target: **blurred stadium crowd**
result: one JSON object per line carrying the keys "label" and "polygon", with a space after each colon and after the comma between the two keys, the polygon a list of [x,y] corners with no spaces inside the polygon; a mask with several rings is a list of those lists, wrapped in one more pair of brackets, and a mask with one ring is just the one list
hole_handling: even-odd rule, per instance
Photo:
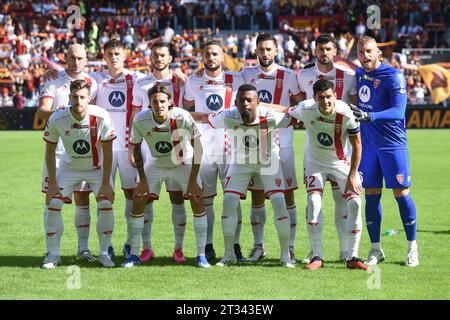
{"label": "blurred stadium crowd", "polygon": [[[408,82],[408,96],[411,103],[421,104],[429,102],[429,93],[416,68],[421,62],[417,51],[407,56],[401,53],[403,48],[448,48],[449,33],[450,0],[424,0],[403,1],[399,0],[378,1],[334,0],[311,1],[307,0],[242,0],[219,0],[207,1],[195,0],[153,1],[147,0],[98,1],[90,0],[80,1],[60,0],[24,1],[2,0],[0,4],[0,107],[20,107],[37,106],[39,88],[45,69],[56,64],[64,65],[64,52],[69,45],[76,42],[85,44],[88,54],[90,71],[102,68],[103,45],[111,38],[117,38],[124,42],[128,50],[127,68],[149,71],[149,58],[152,42],[160,38],[172,44],[173,63],[189,74],[198,68],[202,43],[212,39],[222,39],[229,55],[248,65],[257,63],[255,56],[257,31],[265,31],[275,34],[278,41],[277,63],[297,70],[314,61],[314,39],[322,32],[331,32],[338,40],[339,57],[346,62],[358,64],[352,57],[353,42],[363,34],[375,37],[382,45],[381,49],[386,62],[404,71]],[[381,29],[371,30],[367,27],[366,7],[375,4],[380,7],[382,18]],[[71,16],[67,9],[71,5],[78,5],[80,19],[75,21],[78,29],[69,29],[67,23]],[[292,16],[300,19],[292,24]]]}

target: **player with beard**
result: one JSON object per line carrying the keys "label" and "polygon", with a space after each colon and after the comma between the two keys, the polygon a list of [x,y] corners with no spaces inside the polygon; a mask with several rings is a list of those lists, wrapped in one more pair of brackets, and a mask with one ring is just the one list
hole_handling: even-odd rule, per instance
{"label": "player with beard", "polygon": [[[236,93],[240,85],[244,84],[244,80],[239,73],[223,70],[224,55],[221,43],[216,41],[209,41],[203,47],[203,54],[202,61],[204,66],[203,70],[190,76],[185,85],[184,108],[191,111],[211,113],[233,108],[235,104]],[[198,124],[202,135],[202,145],[206,146],[200,171],[204,191],[203,198],[203,203],[207,214],[208,222],[207,244],[205,250],[207,259],[212,261],[216,256],[213,244],[213,230],[215,218],[214,205],[214,198],[217,193],[217,177],[219,176],[223,189],[229,166],[232,149],[231,141],[229,135],[225,129],[212,129],[206,124]],[[242,215],[239,204],[238,209],[238,222],[234,240],[234,251],[239,262],[244,261],[239,243]]]}
{"label": "player with beard", "polygon": [[[316,40],[315,54],[317,58],[317,64],[311,64],[307,66],[298,73],[297,77],[301,93],[302,100],[314,98],[313,87],[317,80],[321,79],[325,79],[330,81],[334,84],[336,99],[341,100],[349,104],[353,104],[357,101],[356,80],[355,72],[351,70],[333,62],[334,57],[337,55],[337,42],[335,38],[328,34],[321,34]],[[347,248],[345,232],[346,220],[348,214],[346,200],[342,195],[340,188],[336,182],[329,180],[332,188],[332,192],[335,205],[335,224],[339,239],[339,251],[340,259],[345,260],[347,257],[346,247]],[[308,226],[308,231],[321,236],[322,232],[322,224],[317,225],[312,225]],[[311,252],[303,262],[309,263],[312,256]]]}
{"label": "player with beard", "polygon": [[[69,94],[70,96],[70,83],[75,80],[80,79],[87,80],[91,87],[91,91],[96,91],[96,82],[91,79],[84,71],[87,62],[85,49],[80,44],[74,44],[69,47],[66,54],[67,68],[61,71],[53,71],[52,77],[48,77],[41,88],[38,110],[39,117],[46,119],[54,112],[63,107],[70,105]],[[74,192],[75,210],[75,223],[78,239],[78,249],[77,258],[89,261],[95,261],[96,259],[92,254],[88,247],[88,242],[90,227],[90,217],[89,192],[80,192],[87,189],[82,183]],[[64,153],[64,146],[59,140],[56,150],[56,168],[58,168]],[[43,165],[42,186],[42,192],[46,193],[48,186],[48,176],[45,161]],[[44,221],[48,212],[45,206],[44,213]]]}
{"label": "player with beard", "polygon": [[[257,48],[258,65],[244,68],[241,73],[246,83],[253,85],[257,88],[259,100],[266,103],[272,103],[286,106],[290,106],[300,102],[300,92],[295,74],[293,70],[282,67],[276,64],[274,60],[277,54],[277,46],[276,41],[270,34],[260,34],[256,40]],[[293,127],[278,129],[275,133],[275,142],[279,145],[280,149],[279,156],[284,178],[284,184],[286,188],[285,199],[291,222],[290,229],[289,245],[290,256],[293,262],[295,262],[294,248],[297,224],[297,210],[293,191],[298,188],[295,167],[295,158],[293,146]],[[257,176],[250,183],[249,188],[252,192],[251,222],[254,239],[254,246],[247,261],[257,261],[265,256],[264,241],[264,227],[267,217],[264,203],[265,199],[262,184]]]}
{"label": "player with beard", "polygon": [[[179,69],[170,70],[169,66],[173,58],[170,54],[170,45],[162,41],[158,41],[153,44],[150,57],[152,66],[152,73],[145,77],[139,80],[133,88],[133,108],[136,112],[150,107],[148,95],[148,91],[155,86],[165,85],[170,91],[175,107],[181,107],[181,103],[184,92],[184,86],[185,76],[180,74]],[[174,231],[175,242],[173,256],[173,260],[178,263],[185,262],[183,248],[187,217],[182,191],[178,186],[172,185],[169,180],[166,184],[172,206],[172,219]],[[135,215],[144,212],[144,225],[142,232],[143,250],[140,257],[141,262],[148,261],[154,257],[154,253],[151,242],[152,236],[152,224],[154,219],[153,204],[153,200],[151,199],[143,206],[135,203],[133,211]],[[146,144],[141,145],[145,166],[149,166],[153,159],[149,150]],[[133,156],[133,147],[131,144],[130,153],[130,161],[135,167]]]}

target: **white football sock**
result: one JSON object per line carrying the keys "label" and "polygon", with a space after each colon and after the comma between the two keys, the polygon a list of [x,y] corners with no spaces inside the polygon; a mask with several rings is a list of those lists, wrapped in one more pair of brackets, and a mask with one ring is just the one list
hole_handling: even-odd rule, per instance
{"label": "white football sock", "polygon": [[127,225],[127,233],[126,244],[130,244],[129,226],[128,221],[130,216],[132,212],[133,206],[133,201],[134,200],[125,198],[125,202],[124,215],[126,219]]}
{"label": "white football sock", "polygon": [[295,242],[297,226],[297,216],[298,214],[296,205],[293,206],[287,209],[290,219],[290,230],[289,243],[289,247],[294,248],[295,246]]}
{"label": "white football sock", "polygon": [[240,242],[240,236],[242,224],[242,211],[240,203],[240,201],[237,210],[237,224],[235,234],[234,242],[235,244],[239,244]]}
{"label": "white football sock", "polygon": [[277,232],[279,240],[281,257],[285,256],[289,254],[289,248],[290,226],[290,219],[286,207],[284,195],[280,193],[276,193],[270,196],[270,200],[274,211],[274,222]]}
{"label": "white football sock", "polygon": [[224,241],[225,252],[234,252],[234,242],[237,224],[238,208],[240,200],[240,196],[236,194],[229,193],[225,193],[223,200],[222,226]]}
{"label": "white football sock", "polygon": [[206,236],[207,230],[207,220],[206,213],[204,212],[202,213],[194,216],[193,222],[195,234],[197,249],[197,256],[204,255],[205,255]]}
{"label": "white football sock", "polygon": [[90,214],[90,206],[88,205],[86,206],[75,206],[75,225],[77,233],[78,239],[78,250],[79,252],[83,251],[88,250],[88,243],[90,228],[90,223],[91,219]]}
{"label": "white football sock", "polygon": [[142,230],[144,226],[144,215],[138,216],[136,216],[130,215],[128,221],[127,221],[129,233],[130,240],[129,245],[130,243],[130,255],[134,255],[139,256],[139,250],[141,238]]}
{"label": "white football sock", "polygon": [[361,197],[355,197],[347,200],[348,211],[348,215],[346,225],[346,230],[348,246],[347,252],[349,257],[347,258],[358,257],[359,244],[360,242],[362,228],[361,207]]}
{"label": "white football sock", "polygon": [[323,220],[323,216],[321,211],[322,195],[317,193],[313,193],[308,196],[308,202],[307,223],[307,227],[313,256],[317,256],[322,257],[322,238]]}
{"label": "white football sock", "polygon": [[209,199],[204,199],[204,206],[207,217],[207,224],[208,222],[207,231],[207,238],[206,243],[208,244],[212,244],[213,242],[213,234],[215,219],[215,212],[214,208],[213,201],[214,198],[207,198]]}
{"label": "white football sock", "polygon": [[153,203],[154,202],[151,202],[147,204],[146,205],[143,212],[144,216],[144,224],[143,226],[141,235],[142,235],[143,248],[146,249],[152,249],[152,226],[154,218]]}
{"label": "white football sock", "polygon": [[99,239],[99,255],[103,256],[108,254],[108,248],[110,245],[112,237],[112,233],[114,228],[114,215],[113,211],[112,204],[109,200],[102,200],[97,203],[98,216],[97,223],[97,232]]}
{"label": "white football sock", "polygon": [[174,231],[175,244],[174,249],[184,248],[183,247],[184,239],[186,227],[187,219],[186,209],[184,203],[182,204],[172,204],[172,220]]}
{"label": "white football sock", "polygon": [[255,208],[252,204],[251,209],[250,215],[251,225],[254,239],[254,243],[255,247],[257,245],[262,246],[264,242],[264,228],[267,218],[266,210],[265,205],[264,206]]}
{"label": "white football sock", "polygon": [[335,205],[335,226],[338,234],[339,240],[339,252],[344,254],[347,250],[348,246],[347,242],[346,229],[347,218],[348,214],[347,203],[346,199],[343,196],[338,186],[337,188],[333,188],[332,192]]}
{"label": "white football sock", "polygon": [[60,256],[60,247],[61,239],[64,229],[62,217],[61,212],[64,202],[59,199],[53,198],[47,207],[47,212],[45,224],[46,233],[46,237],[49,248],[48,249],[49,253],[55,255]]}
{"label": "white football sock", "polygon": [[414,241],[407,241],[408,243],[408,251],[414,250],[416,251],[418,250],[418,246],[416,240],[412,240]]}
{"label": "white football sock", "polygon": [[49,251],[49,246],[47,238],[47,225],[46,223],[48,211],[47,209],[47,205],[44,205],[44,231],[45,235],[46,249],[46,253],[50,252]]}

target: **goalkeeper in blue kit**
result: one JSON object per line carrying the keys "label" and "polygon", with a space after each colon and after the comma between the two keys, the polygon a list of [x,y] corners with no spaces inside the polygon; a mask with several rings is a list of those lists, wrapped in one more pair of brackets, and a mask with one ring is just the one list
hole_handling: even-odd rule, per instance
{"label": "goalkeeper in blue kit", "polygon": [[419,265],[419,258],[416,240],[416,211],[414,202],[410,194],[411,181],[405,124],[405,114],[407,98],[406,89],[406,83],[402,73],[379,60],[380,52],[374,39],[370,37],[365,36],[359,39],[357,47],[358,57],[363,67],[356,70],[358,94],[358,108],[352,105],[353,113],[361,123],[362,157],[359,169],[362,176],[362,184],[365,189],[365,196],[366,204],[365,209],[366,223],[371,242],[371,248],[367,262],[368,265],[374,265],[384,260],[385,257],[380,242],[380,235],[382,215],[381,202],[381,193],[384,178],[387,189],[392,189],[399,208],[400,214],[408,242],[406,265],[412,267]]}

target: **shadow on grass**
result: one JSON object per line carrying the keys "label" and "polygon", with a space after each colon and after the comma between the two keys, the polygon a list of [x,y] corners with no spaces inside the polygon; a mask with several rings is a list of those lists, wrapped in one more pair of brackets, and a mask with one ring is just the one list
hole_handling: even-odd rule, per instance
{"label": "shadow on grass", "polygon": [[[0,256],[0,267],[38,268],[41,268],[44,258],[43,256]],[[173,261],[172,257],[155,257],[155,258],[140,265],[139,268],[164,267],[164,266],[182,268],[197,268],[196,257],[186,258],[186,262],[182,264],[178,264]],[[74,256],[61,256],[62,263],[59,267],[67,267],[73,265],[79,266],[81,268],[102,268],[98,261],[90,262],[79,260]],[[230,266],[234,268],[239,267],[278,268],[282,268],[279,259],[265,259],[264,260],[252,263],[249,262],[237,263]],[[344,263],[336,260],[337,261],[324,261],[325,267],[328,268],[341,268],[345,267]],[[116,265],[116,268],[121,268],[121,264],[126,260],[123,256],[119,256],[113,259]],[[221,260],[216,259],[210,262],[211,266],[218,268],[214,265]],[[304,268],[305,265],[297,261],[296,268]]]}
{"label": "shadow on grass", "polygon": [[450,230],[424,230],[418,229],[417,232],[424,233],[432,233],[438,235],[450,235]]}

